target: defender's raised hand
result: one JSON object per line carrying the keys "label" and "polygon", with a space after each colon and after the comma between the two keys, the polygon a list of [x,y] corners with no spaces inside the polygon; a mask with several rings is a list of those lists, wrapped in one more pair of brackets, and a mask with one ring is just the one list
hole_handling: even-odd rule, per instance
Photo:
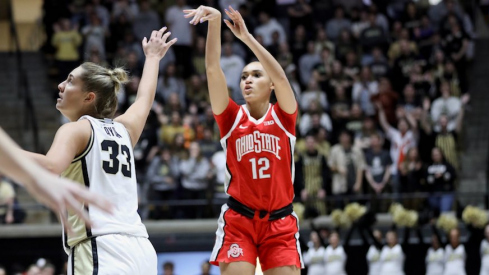
{"label": "defender's raised hand", "polygon": [[243,41],[250,37],[250,34],[245,24],[244,20],[239,12],[239,11],[234,10],[230,5],[229,7],[229,11],[227,8],[225,11],[226,13],[230,18],[233,22],[232,24],[229,20],[224,20],[225,23],[230,29],[236,37]]}
{"label": "defender's raised hand", "polygon": [[168,27],[163,27],[158,31],[154,30],[151,35],[149,42],[145,36],[142,41],[142,45],[144,53],[146,57],[158,57],[159,59],[163,58],[170,47],[172,45],[177,41],[177,37],[167,42],[166,41],[171,34],[171,32],[164,33]]}
{"label": "defender's raised hand", "polygon": [[184,14],[185,13],[184,17],[187,18],[193,17],[191,21],[188,23],[195,25],[199,24],[197,23],[202,23],[206,21],[212,21],[218,19],[219,21],[221,17],[221,13],[218,10],[211,7],[205,6],[200,6],[196,9],[183,10]]}

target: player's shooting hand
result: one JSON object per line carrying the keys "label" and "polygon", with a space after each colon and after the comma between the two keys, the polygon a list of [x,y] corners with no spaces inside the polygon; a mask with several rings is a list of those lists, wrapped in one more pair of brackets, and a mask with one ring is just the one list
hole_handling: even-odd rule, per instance
{"label": "player's shooting hand", "polygon": [[177,41],[177,37],[167,42],[166,41],[171,34],[171,32],[164,33],[168,27],[164,27],[157,31],[155,30],[153,31],[149,40],[145,36],[142,41],[142,45],[144,53],[147,58],[151,57],[155,57],[159,59],[163,58],[170,47],[172,45]]}
{"label": "player's shooting hand", "polygon": [[185,18],[189,18],[193,17],[191,21],[188,23],[195,25],[199,24],[197,23],[202,23],[206,21],[220,20],[221,18],[221,14],[218,10],[211,7],[201,5],[196,9],[192,9],[184,10],[182,11],[186,14],[184,16]]}
{"label": "player's shooting hand", "polygon": [[251,37],[251,35],[248,30],[245,24],[244,20],[239,12],[239,11],[234,10],[230,5],[229,7],[229,11],[227,8],[225,11],[232,21],[232,23],[228,20],[224,20],[225,23],[230,29],[235,36],[244,42],[245,41]]}
{"label": "player's shooting hand", "polygon": [[91,192],[86,188],[68,180],[60,178],[55,175],[45,171],[41,171],[35,181],[30,184],[25,184],[25,188],[40,202],[47,206],[55,212],[60,213],[60,217],[66,229],[71,232],[71,228],[67,227],[68,223],[67,222],[66,211],[68,210],[74,213],[87,223],[87,225],[91,225],[88,214],[84,206],[88,204],[109,213],[112,213],[112,205],[104,198],[96,194]]}

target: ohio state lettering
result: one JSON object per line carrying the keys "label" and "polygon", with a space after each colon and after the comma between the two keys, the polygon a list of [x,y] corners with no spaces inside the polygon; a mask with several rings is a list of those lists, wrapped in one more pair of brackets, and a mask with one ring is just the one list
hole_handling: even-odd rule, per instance
{"label": "ohio state lettering", "polygon": [[281,149],[279,144],[280,138],[274,135],[269,134],[258,131],[254,131],[253,134],[249,134],[241,137],[236,140],[236,144],[237,160],[241,161],[242,157],[247,154],[253,152],[259,153],[263,151],[264,152],[268,152],[273,154],[279,159],[281,159],[279,153]]}

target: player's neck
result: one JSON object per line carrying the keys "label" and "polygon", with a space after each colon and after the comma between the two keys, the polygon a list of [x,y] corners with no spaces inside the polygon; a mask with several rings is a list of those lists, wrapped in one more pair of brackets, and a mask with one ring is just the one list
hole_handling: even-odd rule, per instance
{"label": "player's neck", "polygon": [[252,104],[248,102],[246,103],[246,107],[248,110],[251,116],[252,117],[258,120],[264,116],[268,110],[269,104],[269,102],[265,101],[263,102],[258,102],[252,103]]}

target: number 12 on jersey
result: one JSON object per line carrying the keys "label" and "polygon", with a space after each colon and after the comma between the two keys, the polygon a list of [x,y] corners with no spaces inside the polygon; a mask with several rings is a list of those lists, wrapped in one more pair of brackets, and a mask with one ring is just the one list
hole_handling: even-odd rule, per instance
{"label": "number 12 on jersey", "polygon": [[[251,162],[252,167],[253,179],[264,179],[272,177],[270,176],[272,175],[266,173],[270,166],[269,159],[265,157],[264,157],[257,159],[252,157],[249,161]],[[259,168],[257,172],[257,170],[258,166]]]}

